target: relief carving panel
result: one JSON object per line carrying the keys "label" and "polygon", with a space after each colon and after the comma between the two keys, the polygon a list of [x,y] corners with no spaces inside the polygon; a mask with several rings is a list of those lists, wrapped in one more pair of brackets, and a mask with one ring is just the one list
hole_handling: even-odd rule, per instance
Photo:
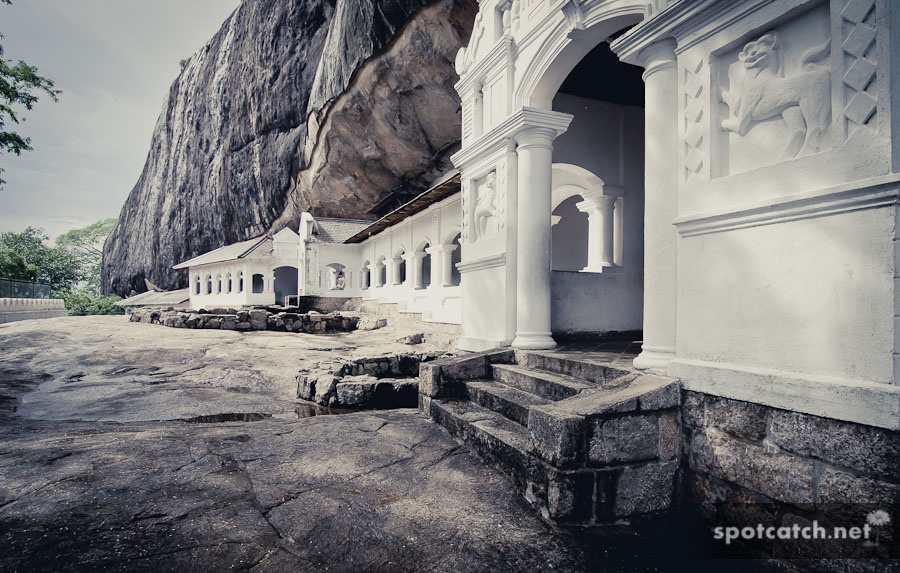
{"label": "relief carving panel", "polygon": [[721,55],[719,59],[720,103],[719,176],[736,173],[819,152],[830,147],[832,107],[831,102],[831,48],[830,25],[827,8],[823,5],[775,29],[763,33],[747,42],[743,46]]}
{"label": "relief carving panel", "polygon": [[496,236],[498,229],[498,219],[496,172],[492,171],[482,180],[478,182],[473,215],[474,242]]}

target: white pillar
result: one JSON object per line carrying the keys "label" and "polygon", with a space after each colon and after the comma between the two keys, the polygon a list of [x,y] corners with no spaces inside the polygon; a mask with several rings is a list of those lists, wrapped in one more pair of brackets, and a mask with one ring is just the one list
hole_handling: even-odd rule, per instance
{"label": "white pillar", "polygon": [[392,280],[392,285],[400,285],[402,281],[401,280],[400,266],[402,261],[402,259],[398,257],[391,260]]}
{"label": "white pillar", "polygon": [[665,370],[675,354],[677,241],[673,223],[677,210],[677,98],[676,41],[668,39],[653,44],[642,51],[640,57],[644,68],[645,94],[645,173],[644,184],[645,200],[644,233],[644,314],[642,353],[634,360],[635,368]]}
{"label": "white pillar", "polygon": [[446,287],[452,286],[452,254],[459,246],[455,244],[444,245],[440,248],[441,264],[441,284]]}
{"label": "white pillar", "polygon": [[601,272],[604,267],[614,267],[614,209],[616,197],[603,195],[603,189],[598,192],[587,192],[583,194],[584,200],[576,204],[578,210],[587,214],[589,219],[588,230],[588,257],[587,266],[581,271],[588,272]]}
{"label": "white pillar", "polygon": [[484,98],[482,85],[479,83],[473,84],[474,92],[473,119],[473,134],[476,139],[484,133],[484,119],[485,115],[484,110]]}
{"label": "white pillar", "polygon": [[412,271],[412,287],[415,289],[423,289],[423,260],[425,256],[425,252],[415,252],[410,255],[407,255],[407,274],[409,277],[409,272]]}
{"label": "white pillar", "polygon": [[381,282],[382,274],[382,269],[384,266],[384,261],[379,261],[375,266],[375,278],[374,283],[375,287],[382,287],[383,283]]}
{"label": "white pillar", "polygon": [[549,349],[557,346],[551,335],[551,201],[552,177],[552,142],[556,135],[556,130],[540,127],[528,127],[516,135],[518,163],[517,254],[517,319],[516,334],[512,347],[527,349]]}
{"label": "white pillar", "polygon": [[435,264],[436,260],[442,263],[442,249],[439,247],[430,247],[425,249],[425,252],[431,256],[430,279],[430,286],[436,286],[441,285],[440,270],[443,264]]}

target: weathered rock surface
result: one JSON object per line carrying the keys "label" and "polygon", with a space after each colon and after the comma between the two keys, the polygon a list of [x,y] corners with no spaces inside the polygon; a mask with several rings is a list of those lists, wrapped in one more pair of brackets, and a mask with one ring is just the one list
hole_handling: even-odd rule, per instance
{"label": "weathered rock surface", "polygon": [[313,210],[317,216],[367,217],[365,210],[391,190],[402,185],[423,188],[450,166],[449,155],[458,148],[460,129],[459,102],[452,85],[457,81],[453,63],[457,50],[467,42],[477,7],[476,0],[245,0],[204,48],[192,56],[170,90],[154,132],[145,167],[104,247],[103,286],[106,291],[125,295],[130,289],[143,290],[145,277],[164,288],[175,288],[181,283],[170,266],[212,249],[288,225],[297,225],[302,210]]}
{"label": "weathered rock surface", "polygon": [[[321,336],[268,332],[242,335],[234,331],[167,329],[114,317],[73,317],[0,325],[0,539],[0,571],[219,571],[228,569],[262,571],[408,571],[412,572],[635,571],[683,570],[683,557],[672,561],[677,549],[691,555],[670,530],[637,534],[633,529],[609,529],[592,536],[551,529],[523,504],[509,479],[482,463],[437,426],[410,409],[297,419],[293,409],[294,376],[299,366],[376,349],[394,353],[410,349],[393,341],[405,333],[392,326],[375,332]],[[360,369],[381,362],[361,361]]]}

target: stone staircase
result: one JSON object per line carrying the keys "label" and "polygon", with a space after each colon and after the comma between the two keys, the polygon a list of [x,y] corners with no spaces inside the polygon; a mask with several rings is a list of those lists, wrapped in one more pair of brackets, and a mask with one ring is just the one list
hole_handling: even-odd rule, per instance
{"label": "stone staircase", "polygon": [[498,350],[421,364],[419,386],[419,409],[482,457],[511,476],[526,499],[548,520],[560,524],[590,525],[616,522],[642,515],[666,511],[672,503],[680,440],[680,386],[677,380],[611,366],[598,361],[552,352]]}

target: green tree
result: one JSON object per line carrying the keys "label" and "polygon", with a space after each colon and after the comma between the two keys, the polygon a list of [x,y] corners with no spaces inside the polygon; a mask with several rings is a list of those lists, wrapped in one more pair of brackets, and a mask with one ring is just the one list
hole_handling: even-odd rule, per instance
{"label": "green tree", "polygon": [[[54,81],[38,75],[38,69],[21,60],[14,62],[3,58],[4,50],[0,44],[0,151],[20,155],[22,151],[31,151],[30,138],[22,136],[14,131],[8,131],[6,125],[8,121],[18,125],[22,119],[18,107],[30,111],[38,100],[36,93],[42,92],[48,95],[52,101],[57,101],[61,91],[54,88]],[[3,169],[0,167],[0,190],[5,182],[2,178]],[[0,3],[12,4],[12,0],[0,0]],[[0,33],[0,41],[4,37]]]}
{"label": "green tree", "polygon": [[67,248],[49,246],[45,243],[49,238],[43,230],[29,227],[20,233],[8,232],[0,233],[0,249],[5,249],[15,253],[24,260],[26,264],[37,268],[37,281],[50,284],[56,295],[73,288],[79,283],[87,279],[89,267],[83,255]]}
{"label": "green tree", "polygon": [[103,243],[115,225],[117,219],[109,218],[94,223],[85,227],[71,230],[57,237],[55,246],[75,252],[81,258],[87,276],[85,288],[96,296],[100,295],[102,256]]}
{"label": "green tree", "polygon": [[28,264],[22,257],[12,250],[4,249],[0,249],[0,277],[14,279],[29,281],[35,281],[38,275],[38,271],[37,267]]}

